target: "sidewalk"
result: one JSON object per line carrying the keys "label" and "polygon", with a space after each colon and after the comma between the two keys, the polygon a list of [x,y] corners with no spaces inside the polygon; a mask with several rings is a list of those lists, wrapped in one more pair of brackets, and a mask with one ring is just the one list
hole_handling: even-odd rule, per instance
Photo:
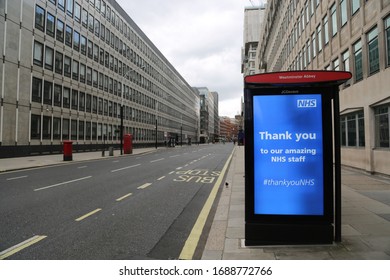
{"label": "sidewalk", "polygon": [[[73,153],[73,161],[63,161],[63,154],[56,154],[24,157],[6,158],[0,159],[0,173],[3,172],[24,169],[39,167],[43,166],[63,164],[80,161],[94,160],[99,159],[110,158],[120,156],[120,150],[114,150],[114,156],[109,156],[109,151],[105,151],[105,156],[102,156],[102,151],[88,152],[77,153]],[[154,148],[139,148],[137,149],[133,149],[132,155],[141,154],[157,150]]]}
{"label": "sidewalk", "polygon": [[245,213],[244,208],[245,183],[244,172],[244,147],[236,147],[235,153],[228,172],[226,180],[230,185],[223,188],[202,258],[204,260],[218,260],[222,259],[237,260],[273,260],[277,259],[288,260],[326,260],[330,259],[343,260],[390,260],[390,178],[369,175],[355,170],[342,168],[342,243],[329,245],[280,246],[245,247],[244,242],[245,235],[244,226]]}

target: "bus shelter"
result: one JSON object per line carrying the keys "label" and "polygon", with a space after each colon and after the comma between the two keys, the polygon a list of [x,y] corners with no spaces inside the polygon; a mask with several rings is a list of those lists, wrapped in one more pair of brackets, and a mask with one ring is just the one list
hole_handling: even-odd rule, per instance
{"label": "bus shelter", "polygon": [[246,246],[259,245],[306,244],[328,244],[334,241],[341,241],[341,176],[339,110],[339,86],[351,78],[351,73],[338,71],[291,71],[287,72],[268,73],[249,76],[245,78],[244,98],[245,102],[245,242]]}

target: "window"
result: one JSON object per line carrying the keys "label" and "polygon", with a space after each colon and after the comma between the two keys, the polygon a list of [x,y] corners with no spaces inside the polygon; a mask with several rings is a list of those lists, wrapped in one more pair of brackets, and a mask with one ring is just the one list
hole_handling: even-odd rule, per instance
{"label": "window", "polygon": [[65,42],[65,44],[69,46],[70,47],[72,47],[73,30],[70,26],[66,25]]}
{"label": "window", "polygon": [[362,52],[362,47],[361,40],[360,40],[353,45],[354,57],[354,67],[355,81],[359,81],[363,79],[363,71]]}
{"label": "window", "polygon": [[370,31],[367,35],[368,47],[368,55],[369,69],[369,73],[370,75],[375,73],[379,71],[379,58],[378,37],[378,31],[376,26],[375,28]]}
{"label": "window", "polygon": [[72,90],[71,108],[75,110],[78,110],[78,91],[76,90]]}
{"label": "window", "polygon": [[53,87],[53,86],[52,82],[46,81],[44,83],[43,99],[43,103],[48,105],[52,105]]}
{"label": "window", "polygon": [[349,66],[350,62],[349,55],[349,50],[346,50],[342,55],[343,70],[346,71],[350,71],[350,64]]}
{"label": "window", "polygon": [[103,114],[103,100],[104,99],[100,98],[98,100],[98,114],[101,115]]}
{"label": "window", "polygon": [[80,39],[81,45],[81,53],[84,55],[86,55],[87,44],[87,40],[85,36],[81,36],[81,41]]}
{"label": "window", "polygon": [[71,139],[73,140],[77,140],[77,120],[71,120]]}
{"label": "window", "polygon": [[86,73],[86,66],[82,63],[80,63],[80,82],[85,83]]}
{"label": "window", "polygon": [[87,28],[88,22],[88,14],[87,10],[83,9],[82,12],[81,18],[82,24],[85,28]]}
{"label": "window", "polygon": [[57,51],[56,50],[55,59],[55,72],[62,75],[63,71],[63,54]]}
{"label": "window", "polygon": [[318,47],[318,53],[322,51],[322,39],[321,24],[317,26],[317,31]]}
{"label": "window", "polygon": [[93,47],[93,57],[96,62],[99,62],[99,48],[97,44],[94,44]]}
{"label": "window", "polygon": [[353,0],[351,1],[351,5],[352,15],[353,15],[359,10],[360,6],[360,0]]}
{"label": "window", "polygon": [[32,114],[31,117],[31,139],[40,139],[41,131],[41,117],[40,115],[36,115]]}
{"label": "window", "polygon": [[344,26],[347,22],[347,0],[341,0],[340,3],[341,22],[341,26]]}
{"label": "window", "polygon": [[87,83],[88,85],[92,85],[92,69],[91,67],[87,67]]}
{"label": "window", "polygon": [[388,16],[385,20],[385,31],[386,49],[386,65],[389,66],[390,66],[390,16]]}
{"label": "window", "polygon": [[88,20],[88,27],[90,32],[94,32],[94,17],[90,14],[89,13]]}
{"label": "window", "polygon": [[332,61],[333,66],[333,70],[337,71],[341,70],[339,68],[339,58],[336,58],[336,59]]}
{"label": "window", "polygon": [[67,77],[71,77],[71,58],[67,56],[65,56],[64,61],[64,75]]}
{"label": "window", "polygon": [[100,27],[101,33],[100,31],[101,40],[104,41],[105,39],[105,27],[102,23],[101,25],[101,29]]}
{"label": "window", "polygon": [[85,122],[80,120],[79,119],[79,124],[77,125],[79,125],[78,129],[79,127],[78,134],[79,140],[83,141],[84,140],[85,128]]}
{"label": "window", "polygon": [[336,35],[338,30],[337,21],[336,4],[333,4],[330,10],[331,14],[332,28],[332,36],[335,36]]}
{"label": "window", "polygon": [[90,94],[86,94],[86,112],[90,113],[91,112],[92,104],[92,96]]}
{"label": "window", "polygon": [[69,138],[69,119],[63,119],[62,128],[62,139],[64,140],[68,140]]}
{"label": "window", "polygon": [[106,10],[106,3],[103,1],[102,0],[101,12],[103,16],[105,16]]}
{"label": "window", "polygon": [[80,33],[76,31],[74,31],[73,34],[73,46],[74,50],[79,51],[80,49]]}
{"label": "window", "polygon": [[37,41],[34,41],[34,52],[33,61],[34,65],[36,65],[42,67],[43,63],[43,44]]}
{"label": "window", "polygon": [[88,40],[87,49],[88,53],[88,57],[92,59],[93,57],[93,44],[91,40]]}
{"label": "window", "polygon": [[341,145],[349,147],[365,147],[365,138],[364,119],[364,115],[363,111],[360,111],[341,116]]}
{"label": "window", "polygon": [[100,23],[96,18],[94,22],[95,30],[95,34],[98,38],[100,35]]}
{"label": "window", "polygon": [[75,60],[73,60],[72,63],[72,78],[77,81],[79,80],[79,62]]}
{"label": "window", "polygon": [[61,137],[61,118],[53,118],[53,139],[60,139]]}
{"label": "window", "polygon": [[58,6],[60,10],[65,11],[65,0],[58,0]]}
{"label": "window", "polygon": [[46,23],[46,32],[49,36],[54,37],[55,35],[55,18],[52,14],[48,13],[47,12]]}
{"label": "window", "polygon": [[85,94],[84,92],[80,92],[79,95],[79,111],[84,111],[85,109]]}
{"label": "window", "polygon": [[317,54],[316,45],[316,34],[315,31],[312,35],[311,39],[312,41],[312,57],[315,58]]}
{"label": "window", "polygon": [[86,123],[86,127],[85,138],[87,140],[91,140],[91,122],[87,121]]}
{"label": "window", "polygon": [[81,6],[76,2],[75,1],[74,10],[74,17],[76,21],[80,23],[81,21]]}
{"label": "window", "polygon": [[61,42],[63,43],[64,39],[64,24],[61,20],[57,19],[57,28],[56,39]]}
{"label": "window", "polygon": [[92,74],[93,86],[94,87],[96,87],[97,89],[98,85],[98,74],[97,70],[93,70]]}
{"label": "window", "polygon": [[390,110],[390,104],[385,104],[387,105],[382,105],[375,108],[375,146],[377,147],[386,148],[390,148],[390,144],[389,137],[390,133],[389,128],[390,128],[389,124]]}
{"label": "window", "polygon": [[41,103],[42,101],[42,79],[40,79],[33,77],[32,84],[32,101],[34,102]]}
{"label": "window", "polygon": [[329,42],[329,27],[328,18],[326,15],[323,19],[323,24],[324,40],[324,45],[327,45]]}
{"label": "window", "polygon": [[72,17],[73,17],[73,0],[66,0],[67,12],[68,15]]}
{"label": "window", "polygon": [[93,96],[92,101],[92,111],[95,115],[97,112],[98,104],[98,100],[96,96]]}
{"label": "window", "polygon": [[43,32],[44,32],[45,26],[45,10],[39,6],[37,5],[36,4],[35,13],[35,27]]}
{"label": "window", "polygon": [[103,48],[100,48],[99,57],[99,61],[101,65],[104,65],[104,53],[105,53]]}
{"label": "window", "polygon": [[64,87],[63,90],[63,108],[70,108],[70,89],[66,87]]}
{"label": "window", "polygon": [[54,87],[54,106],[56,106],[61,107],[62,95],[62,87],[61,85],[55,84]]}
{"label": "window", "polygon": [[103,73],[99,72],[99,76],[98,80],[99,84],[99,89],[103,90],[104,77]]}
{"label": "window", "polygon": [[51,139],[51,124],[52,118],[48,116],[43,116],[42,136],[43,139]]}

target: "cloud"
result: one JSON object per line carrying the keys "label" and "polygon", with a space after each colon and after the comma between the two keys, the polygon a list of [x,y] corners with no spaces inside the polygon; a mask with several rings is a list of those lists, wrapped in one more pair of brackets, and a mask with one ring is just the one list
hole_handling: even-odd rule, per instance
{"label": "cloud", "polygon": [[[214,1],[206,0],[189,1],[181,0],[145,0],[141,1],[135,0],[116,0],[191,86],[206,87],[211,91],[218,91],[220,103],[220,112],[233,117],[241,108],[240,102],[242,94],[241,54],[243,26],[244,6],[249,2],[237,0]],[[223,104],[229,104],[229,110],[225,110]],[[233,104],[233,100],[238,101],[237,104]]]}

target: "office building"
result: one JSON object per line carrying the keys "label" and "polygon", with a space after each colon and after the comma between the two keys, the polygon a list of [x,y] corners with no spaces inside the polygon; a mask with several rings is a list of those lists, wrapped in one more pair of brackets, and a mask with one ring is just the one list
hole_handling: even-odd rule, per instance
{"label": "office building", "polygon": [[206,143],[218,141],[219,129],[218,92],[210,92],[207,87],[195,87],[194,90],[198,93],[200,100],[200,136],[199,134],[200,143]]}
{"label": "office building", "polygon": [[244,11],[244,28],[243,37],[242,60],[241,71],[245,76],[255,74],[256,70],[255,66],[256,56],[256,51],[258,46],[260,35],[261,25],[263,21],[265,13],[266,8],[266,4],[260,6],[250,7],[246,7]]}
{"label": "office building", "polygon": [[372,173],[380,173],[390,175],[390,144],[389,140],[390,100],[389,82],[390,76],[390,0],[293,0],[289,1],[269,0],[262,29],[256,56],[256,73],[295,70],[343,70],[352,72],[353,78],[348,82],[340,87],[341,143],[342,164],[360,169]]}
{"label": "office building", "polygon": [[40,153],[61,152],[63,141],[71,139],[76,150],[87,150],[101,148],[103,144],[118,146],[121,132],[121,120],[123,120],[123,133],[133,134],[134,145],[148,145],[163,144],[167,138],[178,138],[183,134],[183,141],[188,138],[196,140],[199,134],[199,97],[182,77],[123,9],[113,0],[50,0],[18,1],[0,1],[0,49],[3,58],[0,67],[0,91],[1,96],[0,115],[0,156],[10,156]]}

